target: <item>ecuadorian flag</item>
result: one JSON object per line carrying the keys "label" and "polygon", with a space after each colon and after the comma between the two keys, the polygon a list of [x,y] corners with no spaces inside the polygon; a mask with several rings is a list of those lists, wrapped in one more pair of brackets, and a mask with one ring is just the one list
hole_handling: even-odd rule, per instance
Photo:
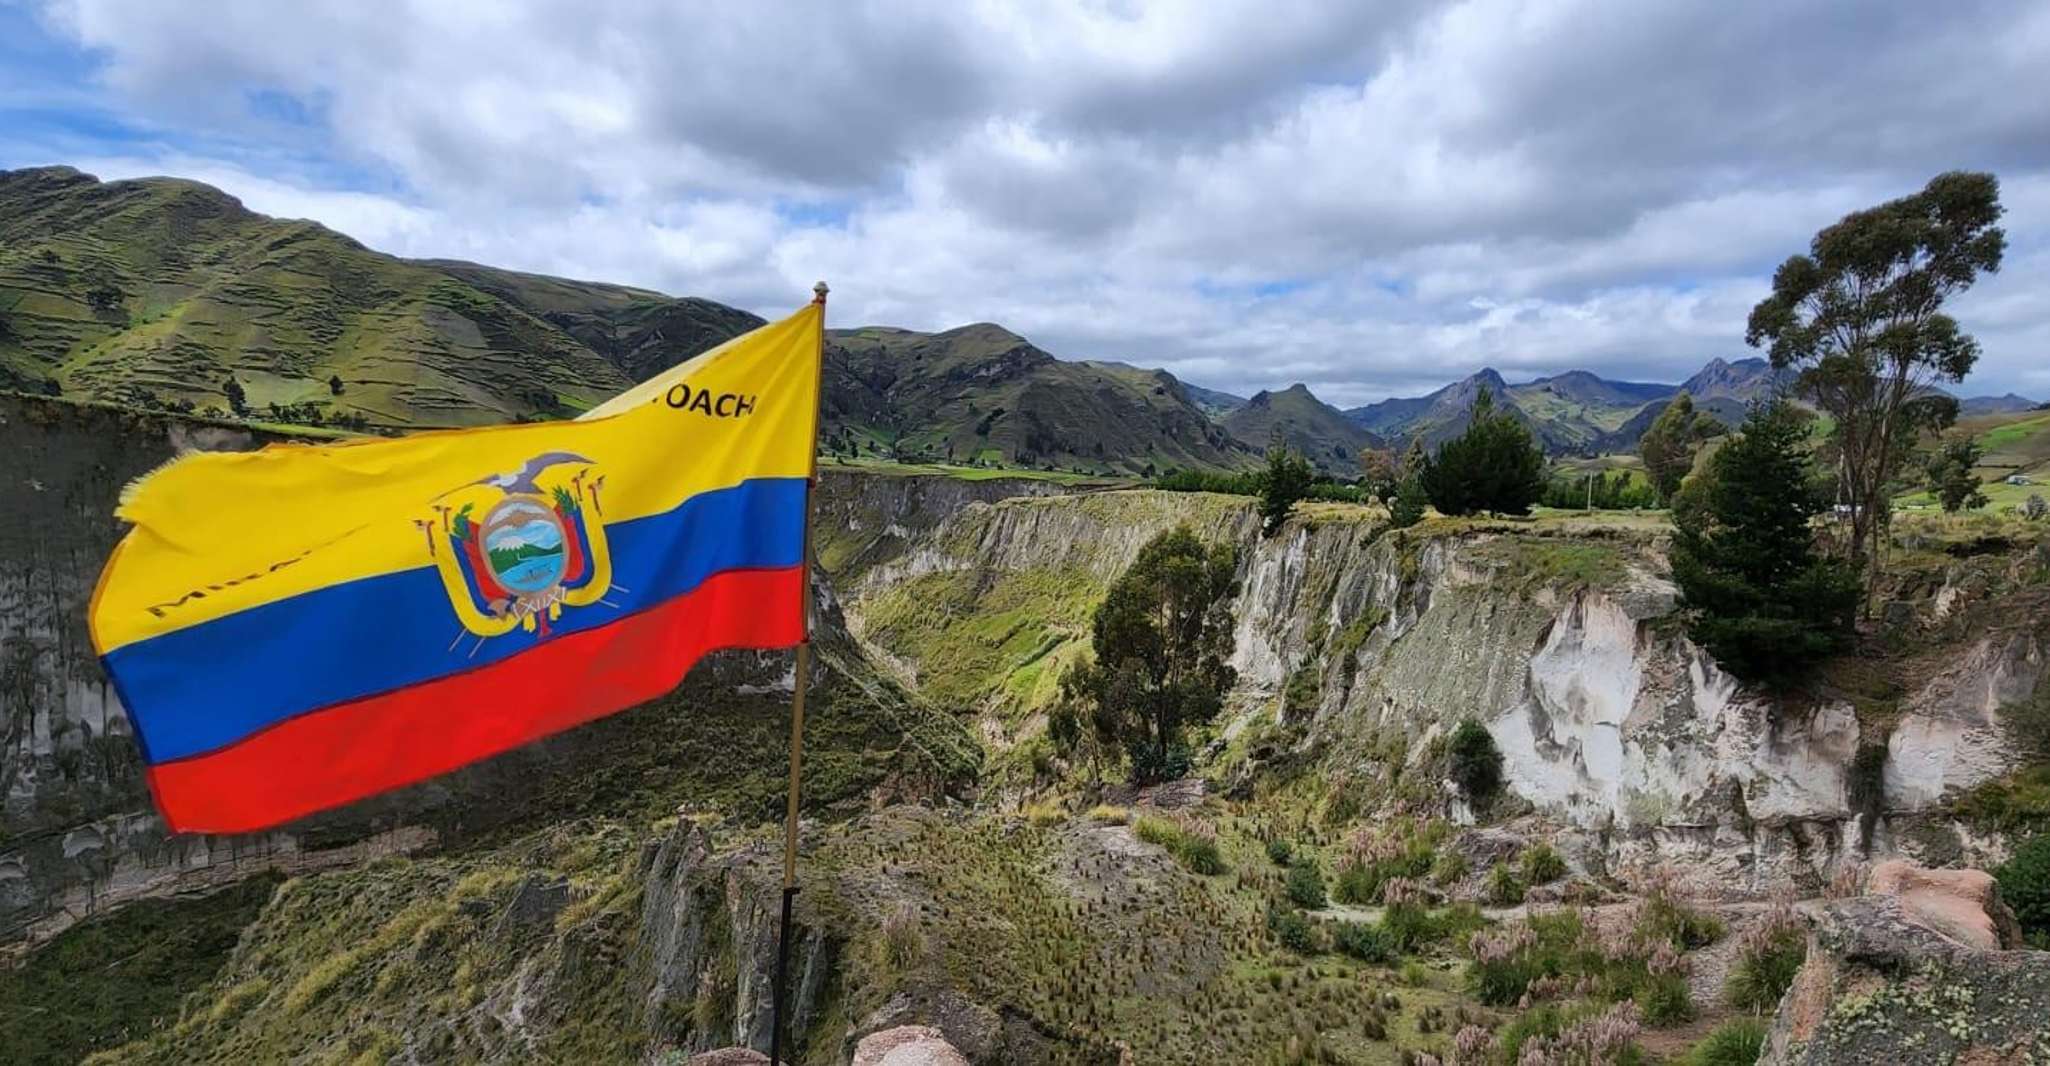
{"label": "ecuadorian flag", "polygon": [[132,485],[117,513],[135,525],[107,562],[90,609],[90,632],[134,726],[160,813],[175,832],[247,832],[427,778],[666,693],[711,649],[790,647],[805,640],[805,526],[817,420],[822,301],[643,383],[575,421],[428,433],[400,439],[187,455]]}

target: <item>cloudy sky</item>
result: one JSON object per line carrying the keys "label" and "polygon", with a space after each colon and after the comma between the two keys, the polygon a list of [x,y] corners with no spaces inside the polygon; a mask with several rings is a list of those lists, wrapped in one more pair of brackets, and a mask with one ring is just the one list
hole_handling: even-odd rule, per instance
{"label": "cloudy sky", "polygon": [[2050,395],[2050,2],[1865,3],[1505,0],[1298,3],[1146,0],[754,3],[276,0],[0,0],[0,167],[66,162],[107,178],[169,173],[216,183],[264,213],[317,219],[392,254],[444,256],[709,297],[775,316],[799,304],[818,277],[832,282],[834,323],[940,328],[986,319],[1008,325],[1058,355],[1163,365],[1196,383],[1243,392],[1301,381],[1340,405],[1422,391],[1488,364],[1515,380],[1579,366],[1613,377],[1677,381],[1712,356],[1743,357],[1742,323],[1775,264],[1843,212],[1910,192],[1946,168],[1990,169],[2001,177],[2011,246],[2006,266],[1955,306],[1986,352],[1965,391]]}

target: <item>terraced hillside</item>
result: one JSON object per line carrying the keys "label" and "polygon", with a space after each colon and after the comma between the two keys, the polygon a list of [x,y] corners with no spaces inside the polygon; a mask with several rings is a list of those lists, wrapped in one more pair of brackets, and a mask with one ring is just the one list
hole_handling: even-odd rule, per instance
{"label": "terraced hillside", "polygon": [[488,423],[581,410],[630,384],[630,375],[547,321],[440,268],[386,257],[315,223],[266,218],[210,186],[169,178],[104,183],[67,167],[0,173],[0,383],[17,388],[142,405],[233,409],[232,377],[247,408],[260,413],[271,405],[314,404],[329,422],[340,416],[395,427]]}

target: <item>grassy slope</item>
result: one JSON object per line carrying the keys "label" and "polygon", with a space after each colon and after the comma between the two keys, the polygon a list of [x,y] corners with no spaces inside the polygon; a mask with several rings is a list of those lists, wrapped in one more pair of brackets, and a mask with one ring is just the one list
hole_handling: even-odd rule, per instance
{"label": "grassy slope", "polygon": [[999,326],[980,324],[933,334],[882,328],[833,331],[829,338],[825,432],[829,438],[850,441],[867,453],[874,449],[911,462],[924,457],[1034,465],[1093,474],[1141,473],[1146,467],[1244,467],[1255,457],[1202,415],[1173,379],[1128,368],[1060,361]]}
{"label": "grassy slope", "polygon": [[[1973,435],[1985,454],[1975,472],[1986,482],[1982,490],[1989,500],[1989,509],[1995,513],[2023,504],[2031,494],[2050,496],[2050,412],[2033,411],[1979,416],[1959,420],[1959,430]],[[1918,491],[1897,497],[1896,506],[1919,508],[1935,507],[1935,501],[1925,492]],[[2021,486],[2005,484],[2003,479],[2016,473],[2028,477],[2033,484]]]}
{"label": "grassy slope", "polygon": [[52,1066],[76,1062],[90,1052],[134,1040],[177,1019],[182,993],[210,982],[226,963],[243,927],[253,921],[276,886],[275,878],[257,878],[202,898],[150,900],[127,906],[109,916],[74,926],[15,967],[0,966],[0,1046],[17,1066]]}
{"label": "grassy slope", "polygon": [[[224,384],[231,374],[243,385],[250,407],[308,402],[384,425],[482,424],[534,413],[566,414],[585,408],[630,383],[619,369],[545,321],[436,269],[383,256],[314,223],[260,217],[209,186],[166,178],[103,183],[61,168],[0,174],[0,365],[19,387],[54,381],[67,395],[134,402],[151,397],[228,410]],[[341,395],[330,392],[330,376],[343,380]]]}

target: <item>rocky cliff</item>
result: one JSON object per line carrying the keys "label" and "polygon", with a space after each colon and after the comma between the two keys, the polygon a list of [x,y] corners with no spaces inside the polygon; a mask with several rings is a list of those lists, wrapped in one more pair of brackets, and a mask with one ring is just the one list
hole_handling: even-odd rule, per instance
{"label": "rocky cliff", "polygon": [[1554,518],[1532,523],[1437,522],[1392,532],[1364,508],[1312,504],[1276,538],[1261,538],[1250,500],[1137,491],[973,505],[951,515],[897,558],[867,571],[846,592],[854,628],[943,701],[981,715],[984,734],[1001,745],[1030,743],[1058,672],[1087,645],[1087,611],[1148,538],[1180,522],[1240,548],[1233,718],[1215,748],[1226,761],[1243,748],[1273,761],[1309,757],[1368,804],[1399,798],[1398,778],[1429,760],[1433,741],[1464,717],[1483,722],[1504,752],[1511,791],[1561,828],[1590,866],[1628,877],[1669,862],[1705,890],[1759,894],[1781,884],[1818,888],[1845,858],[1895,850],[1934,862],[1986,861],[2000,846],[1948,815],[1951,800],[2013,769],[2021,755],[2008,740],[2004,712],[2039,698],[2050,632],[2022,558],[1995,575],[1960,564],[1938,569],[1942,584],[1899,606],[1895,640],[1926,644],[1880,698],[1834,684],[1805,699],[1772,699],[1742,688],[1681,633],[1658,525],[1642,520]]}

